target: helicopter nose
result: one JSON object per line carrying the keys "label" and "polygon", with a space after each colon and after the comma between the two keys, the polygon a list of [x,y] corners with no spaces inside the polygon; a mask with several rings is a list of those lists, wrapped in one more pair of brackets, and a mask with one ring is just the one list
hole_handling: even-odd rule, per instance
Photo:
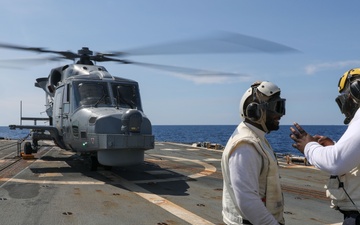
{"label": "helicopter nose", "polygon": [[134,109],[130,109],[122,116],[121,121],[122,119],[122,124],[121,131],[126,134],[133,133],[140,133],[143,117],[139,111]]}

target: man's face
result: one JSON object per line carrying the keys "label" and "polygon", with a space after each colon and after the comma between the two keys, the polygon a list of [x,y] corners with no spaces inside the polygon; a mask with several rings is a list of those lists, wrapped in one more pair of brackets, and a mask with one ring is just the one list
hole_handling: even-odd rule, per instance
{"label": "man's face", "polygon": [[280,96],[278,96],[269,100],[269,107],[266,111],[266,122],[265,124],[269,132],[274,130],[278,130],[279,128],[281,116],[285,115],[285,99],[281,99]]}
{"label": "man's face", "polygon": [[266,122],[265,124],[269,132],[272,131],[277,130],[279,129],[280,121],[281,118],[283,116],[279,114],[269,110],[267,110],[266,117]]}

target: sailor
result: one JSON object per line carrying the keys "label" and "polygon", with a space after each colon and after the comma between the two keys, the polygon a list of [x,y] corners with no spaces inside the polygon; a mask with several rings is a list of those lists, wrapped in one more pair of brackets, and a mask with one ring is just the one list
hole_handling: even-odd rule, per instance
{"label": "sailor", "polygon": [[298,123],[294,123],[294,127],[290,127],[291,133],[290,137],[296,142],[292,145],[303,153],[310,163],[321,170],[328,172],[330,174],[328,184],[325,185],[327,197],[331,198],[331,207],[341,212],[344,216],[344,220],[343,224],[360,224],[360,174],[359,176],[360,168],[360,112],[359,108],[360,104],[360,68],[354,68],[344,73],[340,79],[338,85],[340,95],[335,99],[341,111],[345,116],[344,124],[348,124],[347,130],[336,143],[330,139],[326,137],[318,135],[312,136],[307,133]]}
{"label": "sailor", "polygon": [[222,156],[221,162],[223,178],[223,191],[222,208],[223,221],[227,224],[243,224],[266,225],[284,224],[283,211],[283,198],[279,177],[277,160],[273,150],[266,138],[265,134],[279,129],[279,122],[282,116],[285,115],[285,99],[280,97],[280,88],[273,83],[266,81],[261,82],[255,82],[243,95],[240,102],[240,114],[243,120],[238,126],[229,139]]}

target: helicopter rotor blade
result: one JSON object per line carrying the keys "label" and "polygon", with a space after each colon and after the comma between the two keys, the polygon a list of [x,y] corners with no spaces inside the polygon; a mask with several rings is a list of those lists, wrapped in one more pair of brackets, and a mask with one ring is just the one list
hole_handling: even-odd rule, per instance
{"label": "helicopter rotor blade", "polygon": [[110,54],[98,53],[95,54],[97,55],[91,56],[90,55],[90,59],[97,62],[106,62],[113,61],[124,64],[129,64],[129,61],[120,59],[107,57],[108,55],[112,55]]}
{"label": "helicopter rotor blade", "polygon": [[28,47],[17,45],[12,44],[0,43],[0,48],[5,48],[17,50],[30,51],[41,53],[52,53],[61,55],[66,59],[73,60],[80,57],[79,56],[79,55],[70,51],[60,51],[46,50],[45,48],[39,47]]}
{"label": "helicopter rotor blade", "polygon": [[151,55],[170,54],[191,54],[222,53],[257,53],[261,52],[266,53],[291,53],[300,52],[300,51],[291,47],[271,41],[237,33],[225,32],[221,32],[209,38],[205,38],[161,44],[124,51],[114,51],[107,54],[110,56]]}
{"label": "helicopter rotor blade", "polygon": [[191,75],[200,76],[244,76],[242,77],[248,76],[248,75],[236,73],[223,72],[215,71],[204,70],[191,68],[175,66],[156,64],[139,62],[135,62],[133,61],[114,58],[112,58],[105,56],[106,54],[97,53],[95,56],[91,57],[91,59],[99,62],[112,61],[117,62],[123,64],[131,64],[161,70]]}
{"label": "helicopter rotor blade", "polygon": [[139,66],[151,68],[166,71],[182,74],[191,75],[193,76],[208,77],[224,76],[231,77],[249,77],[249,75],[240,73],[223,72],[206,70],[198,69],[183,67],[167,65],[156,64],[148,63],[136,62],[130,61],[122,62],[126,60],[120,60],[122,61],[119,63],[131,64]]}
{"label": "helicopter rotor blade", "polygon": [[[133,64],[141,66],[151,67],[157,69],[200,76],[246,76],[243,74],[218,72],[174,66],[135,62],[119,58],[122,57],[136,55],[148,55],[171,54],[190,54],[219,53],[257,53],[261,52],[266,53],[289,53],[300,52],[300,51],[282,44],[258,38],[237,33],[225,32],[221,32],[211,37],[161,44],[140,48],[134,49],[127,51],[116,51],[105,53],[96,52],[93,56],[93,52],[86,47],[84,47],[76,53],[69,51],[58,51],[50,50],[40,47],[28,47],[14,44],[0,43],[0,48],[4,48],[42,53],[49,53],[61,55],[57,57],[50,57],[42,59],[32,59],[28,60],[28,63],[33,63],[41,61],[39,60],[52,61],[66,59],[74,60],[78,58],[80,63],[87,63],[91,60],[97,62],[107,62],[111,61],[123,64]],[[26,62],[25,58],[22,62]]]}
{"label": "helicopter rotor blade", "polygon": [[[268,53],[279,53],[300,52],[300,51],[282,44],[250,36],[237,33],[226,32],[222,32],[210,37],[161,44],[124,51],[114,51],[106,53],[87,54],[92,60],[100,62],[111,61],[115,61],[109,57],[122,57],[134,55],[149,55],[172,54],[183,54],[230,53],[255,53],[259,52]],[[72,51],[58,51],[50,50],[40,47],[28,47],[14,44],[0,43],[0,48],[4,48],[42,53],[49,53],[61,55],[65,59],[74,60],[83,56],[83,54],[71,52]]]}
{"label": "helicopter rotor blade", "polygon": [[0,62],[0,68],[16,68],[20,69],[24,67],[22,66],[29,65],[31,66],[44,64],[48,61],[60,61],[64,59],[63,57],[43,57],[41,58],[28,58],[10,59],[4,59],[6,60],[1,59]]}
{"label": "helicopter rotor blade", "polygon": [[31,51],[40,52],[38,53],[43,52],[44,52],[44,49],[40,47],[28,47],[17,45],[12,44],[0,43],[0,47],[2,48],[6,48],[18,50]]}

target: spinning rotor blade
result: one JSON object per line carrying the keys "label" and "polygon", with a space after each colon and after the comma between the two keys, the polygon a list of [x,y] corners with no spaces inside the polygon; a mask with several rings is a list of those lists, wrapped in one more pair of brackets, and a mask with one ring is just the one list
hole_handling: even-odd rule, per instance
{"label": "spinning rotor blade", "polygon": [[106,54],[100,53],[96,53],[96,55],[92,56],[90,56],[90,59],[97,62],[106,62],[113,61],[118,62],[123,64],[127,64],[131,63],[129,61],[115,58],[110,58],[106,56],[111,55],[113,54]]}
{"label": "spinning rotor blade", "polygon": [[92,63],[91,61],[100,62],[106,62],[111,61],[126,64],[133,64],[163,70],[191,75],[202,76],[247,76],[243,74],[209,71],[173,66],[137,62],[120,59],[120,57],[135,55],[147,55],[170,54],[193,54],[216,53],[254,53],[258,52],[271,53],[284,53],[299,52],[298,50],[281,44],[254,37],[236,33],[223,32],[217,34],[211,38],[205,38],[193,40],[174,42],[166,44],[162,44],[130,50],[126,52],[117,51],[106,53],[93,53],[89,48],[84,47],[76,53],[69,51],[54,51],[39,47],[27,47],[19,45],[0,43],[0,48],[4,48],[42,53],[51,53],[61,55],[57,57],[51,57],[40,59],[23,59],[23,62],[30,63],[38,62],[41,60],[56,60],[67,59],[74,60],[80,58],[79,62],[83,64]]}
{"label": "spinning rotor blade", "polygon": [[113,58],[106,57],[105,54],[103,55],[99,53],[93,57],[92,57],[94,61],[96,57],[96,61],[100,62],[111,61],[117,62],[123,64],[131,64],[146,67],[148,67],[161,70],[190,75],[203,76],[248,76],[244,74],[233,73],[229,73],[214,71],[196,69],[183,67],[156,64],[137,62],[132,61]]}
{"label": "spinning rotor blade", "polygon": [[108,53],[97,53],[92,60],[102,62],[109,61],[113,61],[125,64],[132,64],[179,73],[189,74],[199,76],[248,76],[244,74],[228,73],[211,71],[207,71],[196,69],[164,65],[157,64],[143,63],[120,59],[111,57],[121,57],[135,55],[147,55],[170,54],[192,54],[215,53],[254,53],[258,52],[271,53],[282,53],[301,52],[293,48],[284,45],[258,38],[236,33],[224,32],[222,33],[218,33],[214,38],[208,38],[162,44],[130,50],[125,52],[116,51]]}
{"label": "spinning rotor blade", "polygon": [[0,68],[13,68],[22,69],[24,65],[40,65],[46,63],[46,61],[59,61],[65,59],[62,57],[44,57],[40,58],[26,58],[12,59],[0,60]]}
{"label": "spinning rotor blade", "polygon": [[18,50],[31,51],[41,53],[52,53],[61,55],[66,59],[75,60],[73,59],[79,58],[79,55],[70,51],[58,51],[46,50],[45,48],[37,47],[28,47],[17,45],[10,44],[0,43],[0,48],[5,48]]}
{"label": "spinning rotor blade", "polygon": [[[204,77],[208,77],[212,76],[213,77],[218,76],[239,77],[249,77],[249,76],[245,74],[235,73],[225,72],[213,71],[197,69],[182,67],[166,65],[155,64],[147,63],[136,62],[126,61],[126,64],[131,64],[146,67],[152,68],[160,70],[168,71],[177,73],[182,74]],[[125,62],[120,62],[123,63]]]}
{"label": "spinning rotor blade", "polygon": [[221,53],[254,53],[258,52],[271,53],[276,53],[299,52],[298,50],[281,44],[266,40],[241,34],[238,33],[222,32],[211,38],[205,38],[193,40],[175,42],[134,49],[127,51],[115,51],[107,53],[97,53],[93,56],[91,51],[87,48],[81,49],[88,52],[80,54],[80,50],[78,54],[70,51],[56,51],[50,50],[40,47],[29,47],[18,45],[4,43],[0,43],[0,48],[5,48],[17,50],[30,51],[41,53],[51,53],[60,55],[65,59],[75,60],[85,55],[89,56],[91,60],[100,62],[111,61],[117,61],[113,58],[108,57],[121,57],[133,55],[148,55],[171,54],[190,54]]}
{"label": "spinning rotor blade", "polygon": [[241,34],[238,33],[222,32],[211,38],[174,42],[166,44],[162,44],[146,47],[134,49],[122,52],[120,51],[115,51],[106,55],[111,56],[143,55],[175,54],[193,54],[216,53],[257,53],[255,52],[274,53],[301,52],[293,48],[281,44],[266,40]]}

